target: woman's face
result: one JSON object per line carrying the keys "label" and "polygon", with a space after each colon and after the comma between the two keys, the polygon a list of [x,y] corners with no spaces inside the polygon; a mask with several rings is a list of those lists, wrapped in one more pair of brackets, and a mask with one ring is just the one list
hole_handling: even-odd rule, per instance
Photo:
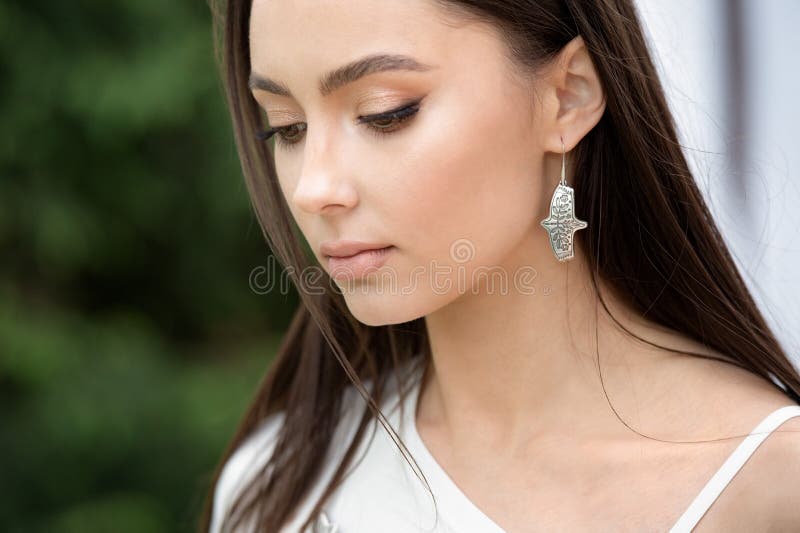
{"label": "woman's face", "polygon": [[[278,82],[286,91],[253,88],[253,96],[266,112],[270,127],[298,126],[283,131],[286,141],[276,133],[275,161],[280,185],[296,221],[323,268],[333,276],[354,316],[368,326],[405,322],[430,313],[461,298],[475,297],[472,292],[479,285],[476,269],[502,269],[512,287],[514,271],[523,264],[535,267],[547,237],[538,223],[545,215],[549,190],[542,181],[544,155],[537,117],[538,102],[532,101],[531,88],[515,76],[497,31],[485,24],[448,24],[443,11],[428,0],[253,0],[251,16],[250,47],[253,78]],[[321,247],[322,242],[353,240],[391,246],[380,269],[365,277],[348,274],[347,266],[334,273]],[[352,81],[335,75],[320,95],[320,80],[355,60],[382,54],[407,57],[403,60],[383,62],[407,68],[373,71]],[[359,118],[403,109],[415,103],[404,119],[382,119],[373,125],[359,122]],[[368,70],[356,69],[348,73],[363,74]]]}

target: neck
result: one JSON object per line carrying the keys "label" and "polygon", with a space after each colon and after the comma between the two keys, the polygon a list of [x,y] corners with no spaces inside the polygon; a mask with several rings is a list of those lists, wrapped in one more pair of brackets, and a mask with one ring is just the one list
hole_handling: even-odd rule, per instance
{"label": "neck", "polygon": [[[509,258],[503,266],[510,284],[507,291],[483,287],[478,291],[468,291],[445,307],[425,317],[433,358],[420,393],[418,423],[439,428],[452,441],[474,440],[476,426],[488,445],[520,443],[556,435],[608,437],[611,432],[630,432],[618,420],[607,403],[606,392],[615,407],[622,394],[629,394],[631,389],[628,379],[642,361],[628,361],[622,356],[636,342],[622,332],[606,314],[599,302],[584,254],[577,249],[575,260],[562,264],[548,256],[546,261],[521,255]],[[629,329],[641,334],[645,323],[601,285],[604,299],[616,318]],[[513,273],[522,265],[537,265],[533,294],[513,286]],[[600,350],[603,375],[601,380],[597,364],[597,352]],[[649,351],[652,360],[665,357],[663,352]],[[524,249],[541,249],[529,243]],[[622,391],[615,397],[611,391]]]}

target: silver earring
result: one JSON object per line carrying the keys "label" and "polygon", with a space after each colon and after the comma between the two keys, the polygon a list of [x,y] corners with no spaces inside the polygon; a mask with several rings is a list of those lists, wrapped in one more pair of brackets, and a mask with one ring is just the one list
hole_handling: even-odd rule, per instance
{"label": "silver earring", "polygon": [[550,205],[549,216],[539,223],[548,233],[553,252],[559,261],[571,260],[574,256],[574,249],[573,245],[574,233],[579,230],[587,227],[587,223],[575,217],[574,208],[574,190],[566,184],[565,171],[565,151],[562,137],[562,164],[560,181],[553,194]]}
{"label": "silver earring", "polygon": [[324,511],[321,511],[317,516],[315,521],[310,528],[305,529],[305,533],[337,533],[339,529],[338,525],[332,522]]}

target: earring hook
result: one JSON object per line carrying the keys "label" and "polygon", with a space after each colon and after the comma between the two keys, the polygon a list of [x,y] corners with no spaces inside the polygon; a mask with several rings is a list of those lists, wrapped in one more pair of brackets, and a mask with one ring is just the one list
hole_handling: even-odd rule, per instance
{"label": "earring hook", "polygon": [[562,147],[562,161],[561,174],[560,181],[561,185],[566,185],[565,170],[565,149],[563,140],[563,136],[560,136]]}

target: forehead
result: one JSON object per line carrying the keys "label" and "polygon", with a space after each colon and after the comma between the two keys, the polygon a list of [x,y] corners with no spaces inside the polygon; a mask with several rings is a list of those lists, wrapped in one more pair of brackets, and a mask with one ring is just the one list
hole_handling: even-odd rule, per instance
{"label": "forehead", "polygon": [[433,0],[253,0],[251,9],[250,28],[251,45],[272,44],[303,50],[322,44],[326,46],[341,46],[366,43],[370,41],[401,40],[418,38],[427,31],[441,29],[443,11],[435,6]]}
{"label": "forehead", "polygon": [[249,27],[251,71],[298,86],[308,83],[298,77],[332,70],[351,60],[372,54],[388,53],[409,55],[425,63],[440,65],[474,64],[478,62],[496,61],[502,52],[500,41],[492,28],[485,24],[456,19],[431,0],[253,0]]}

